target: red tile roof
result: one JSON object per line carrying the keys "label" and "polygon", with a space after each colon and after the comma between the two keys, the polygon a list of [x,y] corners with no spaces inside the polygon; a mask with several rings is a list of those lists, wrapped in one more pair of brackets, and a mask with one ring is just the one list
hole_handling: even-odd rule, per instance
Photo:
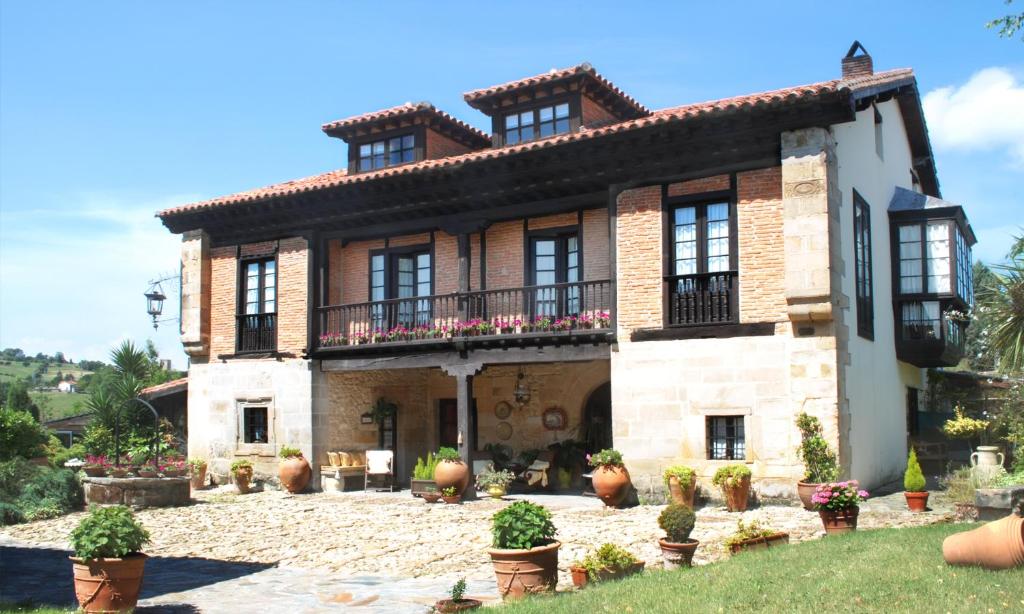
{"label": "red tile roof", "polygon": [[437,108],[428,101],[414,103],[408,103],[390,108],[363,114],[323,124],[321,129],[327,134],[344,138],[348,130],[386,120],[396,120],[403,117],[418,115],[423,115],[435,118],[457,132],[461,132],[467,141],[481,147],[491,145],[491,140],[489,135]]}
{"label": "red tile roof", "polygon": [[562,69],[553,69],[546,73],[464,93],[463,98],[470,106],[480,109],[486,108],[485,101],[500,95],[576,76],[584,76],[590,78],[598,87],[630,109],[635,116],[642,116],[650,114],[649,110],[597,72],[595,68],[587,62],[578,65]]}
{"label": "red tile roof", "polygon": [[187,389],[188,381],[188,377],[181,378],[145,388],[141,390],[139,396],[145,398],[155,398],[182,391]]}
{"label": "red tile roof", "polygon": [[272,198],[329,189],[342,185],[366,182],[393,176],[426,172],[434,169],[515,155],[520,153],[642,128],[664,123],[677,122],[703,116],[772,106],[811,97],[848,92],[855,96],[882,87],[891,88],[914,84],[913,70],[898,69],[844,80],[838,79],[741,96],[684,105],[658,110],[645,117],[607,125],[500,148],[487,149],[444,158],[424,160],[419,162],[349,175],[344,169],[331,171],[306,178],[275,184],[252,190],[166,209],[156,214],[162,218],[222,206],[262,201]]}

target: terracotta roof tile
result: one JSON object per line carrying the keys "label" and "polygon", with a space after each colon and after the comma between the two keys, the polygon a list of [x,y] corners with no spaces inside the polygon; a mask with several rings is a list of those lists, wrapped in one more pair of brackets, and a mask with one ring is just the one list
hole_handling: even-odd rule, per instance
{"label": "terracotta roof tile", "polygon": [[166,209],[156,214],[161,218],[220,206],[255,202],[272,198],[333,188],[341,185],[365,182],[392,176],[425,172],[433,169],[510,156],[520,153],[642,128],[658,124],[681,121],[701,116],[774,105],[803,98],[847,91],[853,93],[885,85],[894,86],[913,83],[914,79],[912,69],[899,69],[846,80],[839,79],[740,96],[672,107],[655,111],[648,116],[524,143],[500,148],[486,149],[444,158],[423,160],[419,162],[349,175],[344,169],[225,196]]}
{"label": "terracotta roof tile", "polygon": [[327,123],[322,125],[322,130],[326,133],[333,136],[344,136],[345,129],[350,129],[384,120],[392,120],[407,116],[422,114],[436,118],[464,134],[467,140],[471,141],[478,146],[488,146],[492,143],[489,135],[437,108],[431,103],[425,101],[416,103],[407,103],[386,109],[358,115]]}
{"label": "terracotta roof tile", "polygon": [[186,389],[188,384],[188,377],[181,378],[145,388],[140,391],[139,395],[146,398],[157,397],[176,392]]}

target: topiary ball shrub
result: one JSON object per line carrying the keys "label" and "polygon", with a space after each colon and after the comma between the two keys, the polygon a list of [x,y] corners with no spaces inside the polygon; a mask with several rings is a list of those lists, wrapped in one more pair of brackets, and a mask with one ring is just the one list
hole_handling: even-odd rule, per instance
{"label": "topiary ball shrub", "polygon": [[916,452],[912,447],[908,458],[908,462],[904,477],[904,483],[905,491],[910,492],[923,492],[926,488],[926,480],[916,456]]}
{"label": "topiary ball shrub", "polygon": [[671,504],[663,510],[659,516],[658,521],[659,526],[665,531],[667,540],[672,543],[683,543],[688,540],[695,524],[696,516],[692,509],[684,505],[678,504]]}
{"label": "topiary ball shrub", "polygon": [[492,519],[493,547],[498,549],[515,550],[528,550],[535,547],[551,544],[557,531],[552,522],[550,512],[542,506],[525,501],[518,501],[496,513]]}
{"label": "topiary ball shrub", "polygon": [[124,506],[97,507],[92,506],[89,513],[71,533],[71,543],[76,557],[87,560],[103,558],[123,558],[129,554],[140,553],[143,546],[150,541],[149,533],[135,518],[131,510]]}

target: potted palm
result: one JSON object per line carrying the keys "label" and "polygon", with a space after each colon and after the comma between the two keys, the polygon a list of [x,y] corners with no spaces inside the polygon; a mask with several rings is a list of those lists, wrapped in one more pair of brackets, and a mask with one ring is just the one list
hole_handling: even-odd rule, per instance
{"label": "potted palm", "polygon": [[478,490],[482,490],[494,499],[499,499],[507,493],[507,487],[514,480],[514,475],[511,471],[505,470],[495,470],[493,464],[489,464],[487,468],[478,475],[476,479]]}
{"label": "potted palm", "polygon": [[659,515],[658,524],[665,531],[666,537],[658,540],[661,549],[666,569],[675,569],[681,566],[686,567],[691,566],[693,556],[699,544],[697,540],[690,538],[697,517],[689,506],[674,503],[667,506]]}
{"label": "potted palm", "polygon": [[605,449],[589,457],[589,464],[594,468],[592,472],[592,483],[596,494],[604,502],[606,506],[613,507],[619,506],[629,493],[631,482],[629,474],[623,463],[622,454],[614,449]]}
{"label": "potted palm", "polygon": [[483,605],[481,601],[474,599],[465,598],[466,582],[464,577],[455,583],[449,593],[450,598],[437,601],[434,606],[434,611],[443,614],[455,613],[479,608]]}
{"label": "potted palm", "polygon": [[747,509],[750,490],[751,472],[745,465],[733,464],[720,467],[715,473],[711,482],[722,489],[728,511],[733,512],[742,512]]}
{"label": "potted palm", "polygon": [[555,590],[558,574],[558,550],[561,544],[555,538],[556,529],[551,520],[550,512],[543,507],[526,501],[518,501],[494,514],[492,521],[493,546],[488,551],[495,569],[499,593],[504,597],[517,598],[529,593],[548,592]]}
{"label": "potted palm", "polygon": [[205,459],[197,458],[189,458],[187,462],[191,488],[196,490],[204,488],[206,481],[207,463]]}
{"label": "potted palm", "polygon": [[678,465],[667,468],[664,472],[663,477],[671,499],[674,503],[686,505],[693,509],[694,506],[694,499],[696,484],[696,475],[693,469],[685,466]]}
{"label": "potted palm", "polygon": [[868,492],[860,489],[857,480],[844,481],[819,485],[813,497],[813,501],[823,523],[827,535],[833,535],[856,531],[859,511],[859,503],[868,497]]}
{"label": "potted palm", "polygon": [[282,486],[290,493],[298,493],[305,489],[311,479],[311,468],[300,449],[282,445],[279,455],[281,459],[279,463],[279,476]]}
{"label": "potted palm", "polygon": [[230,469],[231,473],[237,489],[240,494],[247,494],[250,490],[250,484],[253,474],[253,465],[248,459],[239,459],[232,462]]}
{"label": "potted palm", "polygon": [[75,593],[81,608],[86,612],[99,612],[128,611],[136,607],[143,577],[146,556],[141,551],[143,546],[149,542],[149,533],[135,519],[130,509],[123,506],[98,507],[94,505],[70,535],[74,556],[69,558],[73,563]]}
{"label": "potted palm", "polygon": [[908,463],[904,478],[905,496],[908,507],[912,512],[926,512],[929,493],[926,489],[926,481],[916,456],[915,450],[911,447],[908,458]]}
{"label": "potted palm", "polygon": [[573,584],[578,588],[583,588],[590,581],[594,582],[617,579],[641,572],[646,564],[639,560],[631,553],[620,547],[607,542],[594,552],[588,554],[581,560],[573,563],[570,567]]}
{"label": "potted palm", "polygon": [[459,454],[455,449],[448,447],[441,447],[435,455],[437,463],[434,472],[434,480],[438,489],[443,492],[445,488],[455,487],[459,494],[463,493],[469,484],[470,472],[468,467],[462,460]]}
{"label": "potted palm", "polygon": [[814,505],[811,499],[818,485],[838,480],[839,468],[836,454],[829,447],[824,438],[820,420],[801,411],[796,420],[796,424],[801,434],[801,443],[797,450],[804,464],[805,472],[803,479],[797,483],[798,496],[806,510],[814,510]]}
{"label": "potted palm", "polygon": [[737,531],[726,539],[725,543],[732,555],[746,550],[765,549],[770,547],[789,543],[789,537],[788,533],[773,530],[767,527],[762,527],[756,519],[746,525],[741,518],[737,523]]}

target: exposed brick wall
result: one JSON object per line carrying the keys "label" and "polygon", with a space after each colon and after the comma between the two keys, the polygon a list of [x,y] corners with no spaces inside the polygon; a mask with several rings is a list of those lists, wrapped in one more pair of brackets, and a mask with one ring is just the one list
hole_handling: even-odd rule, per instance
{"label": "exposed brick wall", "polygon": [[299,237],[282,239],[279,243],[278,260],[278,283],[277,306],[278,317],[277,348],[279,352],[301,354],[308,344],[307,327],[309,249],[306,239]]}
{"label": "exposed brick wall", "polygon": [[663,321],[662,241],[661,186],[651,186],[626,191],[619,195],[617,210],[617,249],[618,325],[621,338],[627,338],[630,331],[637,328],[660,327]]}
{"label": "exposed brick wall", "polygon": [[448,294],[458,291],[458,238],[454,236],[439,230],[435,234],[434,255],[435,294]]}
{"label": "exposed brick wall", "polygon": [[242,257],[249,257],[270,256],[274,254],[278,243],[274,241],[264,241],[262,242],[244,244],[239,247],[239,255]]}
{"label": "exposed brick wall", "polygon": [[471,151],[468,147],[456,141],[430,129],[426,129],[426,159],[435,159],[462,154]]}
{"label": "exposed brick wall", "polygon": [[[346,245],[342,251],[341,279],[338,283],[342,283],[342,303],[346,304],[368,302],[369,274],[369,250],[384,248],[384,240],[354,242]],[[332,273],[332,282],[336,279]]]}
{"label": "exposed brick wall", "polygon": [[523,224],[521,220],[516,221],[497,223],[487,229],[487,252],[486,256],[487,268],[487,289],[497,289],[524,286]]}
{"label": "exposed brick wall", "polygon": [[595,127],[617,122],[620,120],[603,106],[586,95],[582,95],[581,100],[582,124],[587,127]]}
{"label": "exposed brick wall", "polygon": [[607,208],[585,210],[583,218],[583,272],[585,280],[608,279],[610,275],[609,268],[609,238],[608,215]]}
{"label": "exposed brick wall", "polygon": [[737,195],[740,286],[740,317],[742,322],[773,321],[783,321],[788,319],[784,280],[785,270],[781,167],[772,167],[737,174]]}
{"label": "exposed brick wall", "polygon": [[730,177],[726,174],[713,176],[669,184],[667,190],[668,197],[690,195],[713,191],[726,190],[730,189]]}
{"label": "exposed brick wall", "polygon": [[[474,233],[470,235],[469,245],[470,243],[470,265],[469,278],[471,290],[478,290],[481,288],[480,267],[481,248],[480,233]],[[456,278],[457,276],[457,260],[456,262]]]}
{"label": "exposed brick wall", "polygon": [[237,294],[237,248],[233,246],[211,248],[211,332],[210,353],[212,359],[221,354],[235,353],[235,321]]}
{"label": "exposed brick wall", "polygon": [[394,237],[388,239],[388,247],[399,247],[421,245],[429,245],[430,241],[430,233],[421,233],[419,234]]}
{"label": "exposed brick wall", "polygon": [[537,230],[550,228],[554,228],[578,225],[578,212],[570,212],[547,216],[536,218],[529,218],[528,225],[529,230]]}
{"label": "exposed brick wall", "polygon": [[328,242],[328,287],[327,291],[328,297],[328,304],[335,305],[342,303],[342,288],[344,283],[343,272],[342,248],[340,240],[332,240]]}

